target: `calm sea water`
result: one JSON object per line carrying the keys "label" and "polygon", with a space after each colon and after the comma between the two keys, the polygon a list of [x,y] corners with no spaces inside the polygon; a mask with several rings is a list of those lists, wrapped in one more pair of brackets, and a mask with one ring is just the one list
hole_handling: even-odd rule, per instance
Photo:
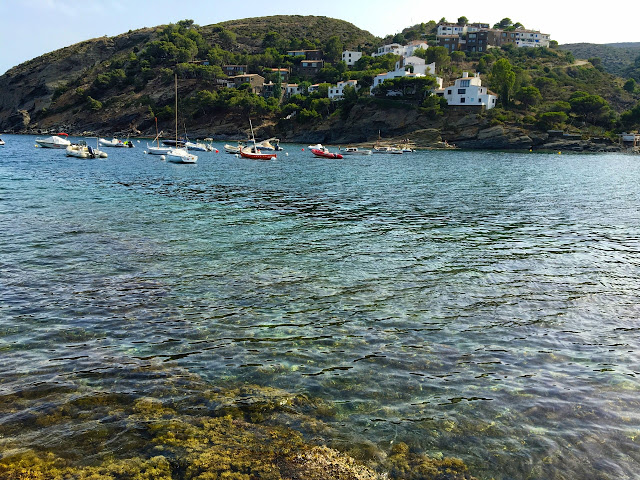
{"label": "calm sea water", "polygon": [[[80,387],[142,396],[153,390],[159,375],[145,375],[142,366],[166,366],[167,375],[195,374],[207,384],[260,384],[323,399],[336,408],[335,426],[343,442],[369,442],[383,449],[400,440],[425,453],[463,458],[481,478],[638,478],[640,474],[640,305],[640,157],[623,155],[529,154],[474,152],[424,152],[399,156],[350,157],[342,161],[313,159],[302,145],[286,145],[287,154],[267,163],[200,151],[198,165],[172,165],[144,153],[145,140],[135,149],[108,149],[108,160],[67,159],[61,151],[34,148],[34,137],[5,135],[0,160],[0,400],[21,394],[23,409],[0,417],[0,427],[19,423],[20,416],[61,401]],[[47,446],[56,442],[45,426],[25,436],[18,430],[1,441]]]}

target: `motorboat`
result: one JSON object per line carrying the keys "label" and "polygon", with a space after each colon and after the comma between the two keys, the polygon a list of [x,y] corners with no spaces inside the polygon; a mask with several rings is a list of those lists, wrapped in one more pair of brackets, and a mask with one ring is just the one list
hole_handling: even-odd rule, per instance
{"label": "motorboat", "polygon": [[343,155],[371,155],[372,151],[368,149],[360,149],[357,147],[346,147],[345,149],[339,148],[340,153]]}
{"label": "motorboat", "polygon": [[40,137],[35,140],[37,146],[44,148],[65,149],[72,144],[66,137],[69,135],[65,133],[59,133],[53,136],[41,139]]}
{"label": "motorboat", "polygon": [[66,149],[66,155],[71,157],[84,158],[106,158],[108,157],[107,153],[100,150],[87,145],[85,141],[80,141],[76,144],[69,145]]}
{"label": "motorboat", "polygon": [[188,152],[185,148],[176,147],[171,149],[166,153],[166,157],[167,161],[174,163],[189,164],[193,164],[197,163],[198,157],[195,155]]}
{"label": "motorboat", "polygon": [[238,142],[238,145],[234,146],[229,144],[225,144],[223,148],[224,148],[225,152],[231,154],[240,154],[241,149],[245,146],[243,142]]}
{"label": "motorboat", "polygon": [[211,147],[203,143],[197,142],[186,141],[184,146],[191,150],[204,151],[212,151]]}
{"label": "motorboat", "polygon": [[[260,142],[255,146],[263,150],[279,151],[283,151],[282,147],[280,147],[279,143],[279,139],[275,138],[271,138]],[[271,142],[275,142],[274,146]]]}
{"label": "motorboat", "polygon": [[402,150],[395,147],[385,146],[378,146],[373,148],[373,153],[378,154],[402,154],[403,152]]}
{"label": "motorboat", "polygon": [[99,145],[108,147],[129,148],[134,148],[133,142],[127,140],[123,142],[115,137],[111,139],[113,140],[108,140],[101,138],[98,141]]}
{"label": "motorboat", "polygon": [[340,154],[330,152],[328,148],[318,143],[317,145],[309,147],[313,155],[317,157],[327,158],[334,159],[341,159],[344,157]]}

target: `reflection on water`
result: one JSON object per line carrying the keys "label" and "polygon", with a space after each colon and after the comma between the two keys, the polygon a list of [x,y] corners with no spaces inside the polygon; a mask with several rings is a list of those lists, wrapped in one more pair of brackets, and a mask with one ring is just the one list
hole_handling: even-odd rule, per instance
{"label": "reflection on water", "polygon": [[[48,446],[56,436],[44,426],[23,433],[18,426],[30,415],[61,405],[85,389],[109,395],[151,396],[165,375],[177,384],[185,371],[211,386],[257,384],[321,399],[332,404],[333,443],[373,442],[383,448],[402,440],[418,451],[463,458],[478,476],[501,478],[634,478],[640,475],[638,381],[638,293],[640,266],[640,168],[634,157],[607,155],[542,155],[436,152],[335,162],[312,159],[292,145],[289,155],[267,163],[214,154],[202,155],[198,166],[175,166],[135,151],[116,152],[106,161],[79,161],[32,147],[28,138],[11,137],[19,147],[3,150],[0,160],[0,298],[1,396],[20,396],[20,407],[0,420],[5,440]],[[174,387],[160,394],[173,403],[185,394]]]}

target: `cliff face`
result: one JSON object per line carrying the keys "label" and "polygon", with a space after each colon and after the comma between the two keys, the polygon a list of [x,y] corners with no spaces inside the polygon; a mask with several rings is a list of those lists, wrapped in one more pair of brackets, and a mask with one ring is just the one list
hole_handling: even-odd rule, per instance
{"label": "cliff face", "polygon": [[30,124],[31,119],[50,107],[55,96],[60,94],[66,86],[89,74],[94,67],[120,53],[147,42],[154,30],[146,29],[110,38],[106,37],[87,41],[49,53],[10,69],[6,74],[0,77],[0,130],[21,131]]}

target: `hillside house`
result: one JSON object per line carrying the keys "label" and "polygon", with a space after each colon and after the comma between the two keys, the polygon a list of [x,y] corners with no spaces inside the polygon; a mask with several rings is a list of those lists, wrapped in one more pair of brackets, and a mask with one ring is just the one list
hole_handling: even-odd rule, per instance
{"label": "hillside house", "polygon": [[246,74],[230,77],[227,80],[227,88],[237,88],[244,84],[250,84],[250,90],[252,93],[259,94],[262,92],[264,85],[264,77],[257,74]]}
{"label": "hillside house", "polygon": [[323,54],[322,50],[316,49],[314,50],[295,50],[287,51],[287,56],[302,57],[308,60],[323,60]]}
{"label": "hillside house", "polygon": [[344,87],[351,86],[357,90],[361,87],[358,84],[357,80],[350,80],[344,81],[339,82],[334,86],[330,86],[328,92],[328,98],[335,101],[342,99],[344,95]]}
{"label": "hillside house", "polygon": [[342,54],[342,61],[343,61],[349,66],[353,66],[362,56],[362,52],[354,51],[343,51]]}
{"label": "hillside house", "polygon": [[542,33],[538,31],[521,28],[511,30],[493,29],[487,24],[477,23],[463,26],[449,23],[442,23],[437,25],[437,45],[447,48],[448,52],[457,51],[482,52],[492,47],[500,47],[511,43],[517,47],[548,47],[550,43],[550,35]]}
{"label": "hillside house", "polygon": [[473,77],[469,77],[468,72],[463,72],[462,78],[456,79],[454,85],[433,91],[437,95],[445,98],[450,106],[479,107],[486,109],[491,109],[496,106],[497,96],[489,92],[487,88],[482,86],[481,80],[478,74]]}
{"label": "hillside house", "polygon": [[298,70],[301,75],[310,76],[315,76],[320,70],[320,69],[324,68],[324,60],[304,60],[299,64]]}
{"label": "hillside house", "polygon": [[248,72],[248,65],[223,65],[222,68],[224,74],[230,77],[239,75],[243,75]]}

